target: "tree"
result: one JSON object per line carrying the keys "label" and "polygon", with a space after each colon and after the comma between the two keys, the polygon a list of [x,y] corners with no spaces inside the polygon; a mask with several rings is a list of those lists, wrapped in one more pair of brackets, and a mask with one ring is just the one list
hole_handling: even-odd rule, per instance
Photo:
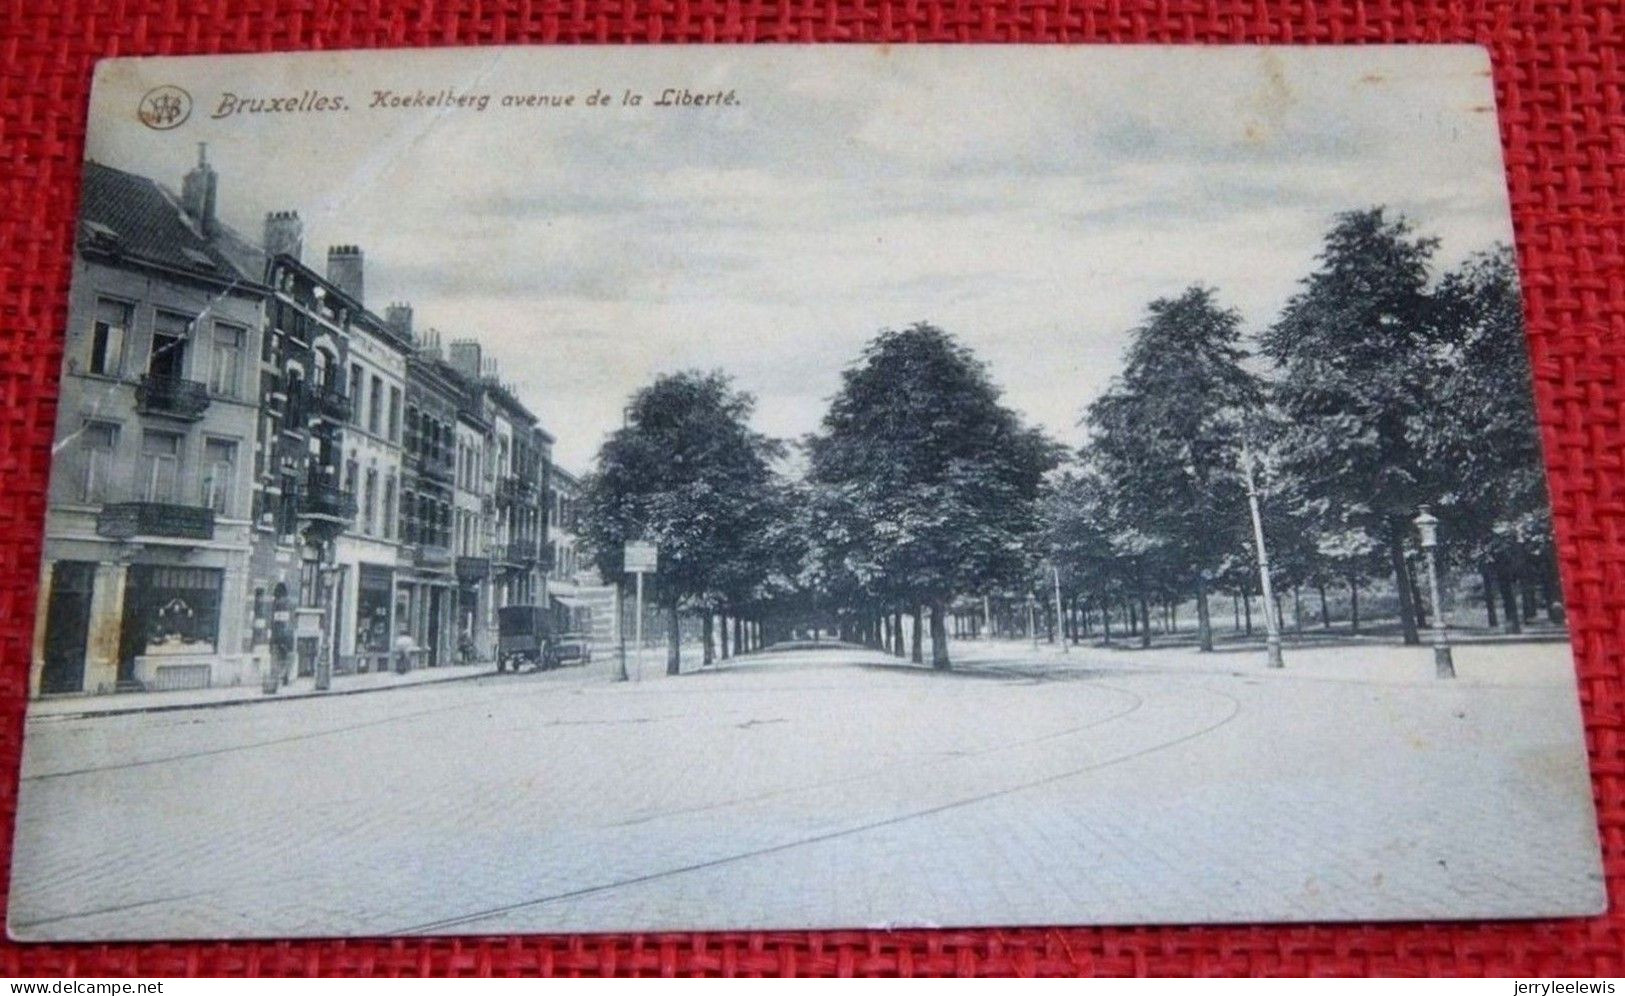
{"label": "tree", "polygon": [[583,533],[604,578],[619,578],[623,574],[622,549],[629,540],[655,542],[660,552],[659,572],[653,576],[653,598],[669,610],[668,673],[680,671],[679,612],[692,607],[710,608],[759,580],[768,563],[759,557],[760,541],[777,515],[773,461],[782,454],[782,445],[748,427],[755,403],[750,395],[734,390],[730,378],[719,372],[686,371],[662,376],[632,395],[625,426],[613,433],[600,449],[595,470],[584,483]]}
{"label": "tree", "polygon": [[1438,240],[1416,235],[1409,222],[1378,207],[1339,214],[1318,255],[1319,265],[1290,300],[1280,318],[1260,337],[1263,350],[1279,368],[1273,397],[1285,418],[1279,452],[1285,471],[1298,481],[1308,501],[1323,500],[1347,519],[1383,538],[1396,582],[1405,643],[1418,643],[1416,602],[1405,563],[1405,547],[1417,506],[1437,490],[1425,452],[1426,417],[1437,380],[1440,335],[1435,304],[1428,290],[1429,266]]}
{"label": "tree", "polygon": [[1237,473],[1244,417],[1261,402],[1259,384],[1244,368],[1239,314],[1219,306],[1213,290],[1194,285],[1177,297],[1156,299],[1147,308],[1147,320],[1134,331],[1124,370],[1109,390],[1089,407],[1084,421],[1091,431],[1090,454],[1100,476],[1110,484],[1123,530],[1120,545],[1141,561],[1138,596],[1145,609],[1145,587],[1159,570],[1164,583],[1196,594],[1200,648],[1209,652],[1213,645],[1207,592],[1245,519],[1244,493]]}
{"label": "tree", "polygon": [[933,666],[949,667],[944,614],[953,595],[1026,578],[1032,541],[1039,528],[1037,500],[1043,479],[1059,458],[1056,446],[1005,406],[983,363],[947,333],[924,322],[902,330],[883,330],[867,345],[857,363],[843,372],[842,384],[822,422],[821,431],[807,440],[810,483],[823,490],[832,517],[819,541],[856,585],[873,596],[898,599],[929,608]]}
{"label": "tree", "polygon": [[1499,246],[1471,258],[1441,280],[1437,296],[1445,342],[1441,348],[1448,373],[1441,379],[1428,421],[1427,452],[1430,460],[1453,471],[1437,501],[1446,553],[1466,566],[1475,561],[1484,578],[1486,600],[1502,595],[1506,629],[1515,631],[1521,626],[1512,591],[1519,575],[1534,569],[1549,589],[1556,589],[1550,514],[1515,265],[1510,248]]}

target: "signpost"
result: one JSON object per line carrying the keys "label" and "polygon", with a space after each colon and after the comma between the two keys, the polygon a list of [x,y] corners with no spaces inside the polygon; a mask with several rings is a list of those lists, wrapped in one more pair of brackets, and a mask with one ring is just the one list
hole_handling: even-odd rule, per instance
{"label": "signpost", "polygon": [[636,574],[635,648],[637,677],[641,682],[643,651],[644,589],[644,574],[657,572],[658,566],[658,549],[654,544],[643,542],[627,542],[624,547],[623,560],[624,571]]}

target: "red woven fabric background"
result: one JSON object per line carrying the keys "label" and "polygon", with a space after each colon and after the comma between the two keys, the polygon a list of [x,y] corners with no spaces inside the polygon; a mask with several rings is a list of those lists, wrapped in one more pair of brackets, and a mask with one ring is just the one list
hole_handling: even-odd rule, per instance
{"label": "red woven fabric background", "polygon": [[[98,56],[502,43],[846,41],[1277,43],[1476,42],[1492,50],[1537,381],[1611,895],[1617,908],[1625,897],[1625,295],[1625,2],[1514,3],[1209,0],[1020,0],[980,5],[963,0],[619,0],[427,0],[390,9],[379,0],[61,0],[0,0],[0,709],[0,862],[9,858],[46,485],[90,73]],[[450,940],[19,946],[0,943],[0,972],[7,975],[422,974],[1368,974],[1625,975],[1625,910],[1583,921],[1437,925],[502,937]]]}

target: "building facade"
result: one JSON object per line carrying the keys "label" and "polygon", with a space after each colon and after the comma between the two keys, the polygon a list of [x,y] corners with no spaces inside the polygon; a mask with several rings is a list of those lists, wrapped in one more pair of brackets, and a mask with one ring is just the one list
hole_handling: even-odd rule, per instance
{"label": "building facade", "polygon": [[455,603],[458,588],[453,551],[453,520],[457,414],[462,395],[460,385],[440,358],[438,338],[431,332],[425,334],[406,363],[406,407],[401,520],[402,542],[411,552],[412,568],[396,583],[397,628],[411,638],[425,666],[436,667],[456,660]]}
{"label": "building facade", "polygon": [[[492,659],[496,652],[492,594],[491,550],[495,504],[493,493],[494,481],[486,455],[493,430],[481,403],[483,394],[477,381],[457,374],[462,393],[456,423],[456,477],[454,487],[454,555],[458,589],[456,609],[458,635],[480,659]],[[461,343],[452,344],[455,351]]]}
{"label": "building facade", "polygon": [[[414,566],[403,554],[398,528],[403,475],[407,360],[412,348],[410,342],[374,313],[362,308],[352,321],[345,379],[350,395],[350,417],[344,431],[342,487],[355,498],[357,510],[352,527],[340,534],[336,541],[338,641],[340,673],[377,671],[389,668],[396,629],[394,618],[396,584],[403,570]],[[329,278],[360,272],[359,267],[334,266],[330,255]],[[349,247],[335,247],[333,252],[344,254]]]}
{"label": "building facade", "polygon": [[550,485],[551,438],[473,340],[460,340],[442,357],[438,334],[415,332],[409,305],[391,305],[383,318],[366,308],[364,255],[356,246],[333,246],[320,273],[305,262],[303,224],[295,211],[272,211],[255,242],[219,221],[220,179],[202,149],[176,192],[150,179],[91,162],[86,165],[30,675],[31,695],[74,694],[263,683],[273,668],[273,631],[280,604],[288,608],[293,657],[284,681],[314,676],[493,659],[498,608],[509,605],[554,606],[575,598],[574,477]]}
{"label": "building facade", "polygon": [[251,515],[250,477],[258,408],[255,368],[267,295],[259,252],[216,220],[217,176],[200,151],[199,164],[185,176],[180,196],[149,179],[87,162],[50,485],[31,684],[33,694],[187,687],[232,680],[255,669],[242,606],[249,586]]}
{"label": "building facade", "polygon": [[[280,598],[293,603],[293,667],[287,677],[312,677],[319,665],[336,666],[345,603],[337,550],[339,537],[354,525],[357,502],[344,477],[345,429],[351,417],[352,401],[346,381],[351,331],[361,306],[338,285],[304,264],[295,244],[268,237],[272,249],[266,272],[272,290],[260,363],[261,397],[255,483],[256,515],[252,570],[255,582],[250,603],[255,651],[270,654],[272,610]],[[268,219],[268,235],[274,235],[278,219]]]}

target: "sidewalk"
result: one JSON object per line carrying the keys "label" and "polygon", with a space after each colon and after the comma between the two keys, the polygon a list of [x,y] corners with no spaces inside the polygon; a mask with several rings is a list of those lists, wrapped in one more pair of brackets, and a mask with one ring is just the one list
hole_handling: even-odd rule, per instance
{"label": "sidewalk", "polygon": [[277,702],[375,692],[468,679],[495,673],[495,664],[485,663],[418,669],[399,676],[391,671],[335,676],[330,690],[316,691],[313,677],[296,678],[274,695],[266,695],[258,684],[163,692],[135,692],[35,700],[28,704],[27,719],[66,719]]}
{"label": "sidewalk", "polygon": [[[1433,686],[1437,685],[1432,646],[1391,643],[1314,645],[1287,643],[1283,648],[1284,668],[1269,669],[1263,642],[1250,645],[1230,644],[1206,654],[1187,644],[1157,645],[1143,649],[1125,642],[1106,647],[1094,643],[1063,649],[1041,641],[1036,647],[1021,639],[986,641],[956,641],[951,649],[956,663],[972,667],[979,663],[1018,662],[1024,658],[1055,668],[1102,668],[1141,673],[1216,674],[1267,680],[1306,680]],[[1569,642],[1541,633],[1532,637],[1462,641],[1453,646],[1458,685],[1523,686],[1571,685],[1575,679],[1575,666]]]}

